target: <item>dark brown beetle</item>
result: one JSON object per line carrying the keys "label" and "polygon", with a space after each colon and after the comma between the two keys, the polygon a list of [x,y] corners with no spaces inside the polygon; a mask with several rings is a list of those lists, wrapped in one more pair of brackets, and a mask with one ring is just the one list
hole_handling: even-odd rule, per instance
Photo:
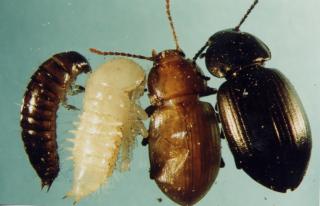
{"label": "dark brown beetle", "polygon": [[208,47],[204,55],[206,64],[210,73],[219,78],[224,77],[228,80],[219,87],[217,98],[218,109],[224,133],[233,154],[237,167],[243,170],[256,181],[273,190],[286,193],[287,189],[294,190],[301,182],[308,166],[311,150],[311,134],[308,120],[298,96],[293,86],[289,81],[280,71],[263,67],[264,62],[272,57],[267,46],[255,36],[245,32],[241,32],[239,28],[258,1],[256,0],[236,28],[220,31],[211,36],[207,43],[196,55],[194,61]]}
{"label": "dark brown beetle", "polygon": [[57,152],[56,131],[56,114],[60,101],[67,109],[76,109],[75,107],[66,103],[66,95],[69,89],[74,89],[70,94],[75,94],[84,90],[84,88],[80,86],[74,86],[72,85],[79,74],[83,72],[89,72],[91,69],[87,61],[83,56],[76,52],[72,51],[56,54],[52,57],[40,65],[38,69],[31,78],[31,80],[27,87],[21,108],[21,117],[20,124],[22,128],[22,137],[27,154],[32,165],[41,179],[42,183],[42,187],[47,186],[49,191],[49,189],[52,183],[57,176],[59,171],[59,157]]}
{"label": "dark brown beetle", "polygon": [[170,13],[169,0],[166,0],[167,13],[176,44],[176,50],[164,50],[157,55],[154,51],[152,57],[146,57],[124,53],[108,52],[101,52],[95,49],[91,49],[93,52],[104,55],[117,55],[133,57],[151,60],[155,63],[148,76],[148,88],[151,105],[146,111],[151,115],[148,140],[149,146],[149,153],[151,168],[150,173],[150,177],[155,180],[162,191],[170,198],[177,203],[183,205],[193,205],[205,195],[214,181],[218,173],[221,158],[220,153],[220,133],[214,109],[210,104],[199,100],[199,96],[214,94],[215,90],[207,86],[207,77],[203,76],[201,70],[190,60],[186,59],[183,53],[179,48]]}

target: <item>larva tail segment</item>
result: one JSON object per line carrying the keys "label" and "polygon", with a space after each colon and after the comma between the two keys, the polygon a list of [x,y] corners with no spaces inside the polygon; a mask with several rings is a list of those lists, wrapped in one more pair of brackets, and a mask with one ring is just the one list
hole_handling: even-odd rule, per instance
{"label": "larva tail segment", "polygon": [[46,192],[50,192],[49,191],[52,185],[53,181],[53,180],[49,182],[47,181],[43,181],[42,179],[41,186],[41,190],[45,189],[46,187]]}

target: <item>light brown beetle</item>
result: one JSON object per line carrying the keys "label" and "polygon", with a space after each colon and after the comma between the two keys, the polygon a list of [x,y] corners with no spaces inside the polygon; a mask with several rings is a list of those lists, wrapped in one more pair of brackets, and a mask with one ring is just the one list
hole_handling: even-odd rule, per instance
{"label": "light brown beetle", "polygon": [[220,153],[220,134],[217,120],[215,112],[213,108],[209,103],[200,101],[199,97],[216,93],[216,90],[207,86],[207,82],[208,78],[203,75],[199,67],[190,60],[186,59],[179,47],[170,12],[170,7],[169,0],[166,1],[167,14],[176,44],[176,50],[166,50],[159,53],[153,52],[152,57],[147,57],[125,53],[111,52],[102,52],[95,49],[91,49],[92,52],[103,55],[118,55],[150,60],[154,62],[153,68],[151,70],[148,77],[148,88],[151,105],[146,110],[151,117],[149,128],[149,136],[146,142],[149,142],[149,153],[151,168],[150,173],[150,177],[155,180],[160,189],[170,198],[177,203],[183,205],[192,205],[199,201],[208,191],[217,176],[220,165],[221,156]]}
{"label": "light brown beetle", "polygon": [[208,88],[205,81],[201,75],[199,69],[182,55],[178,50],[167,50],[157,55],[155,63],[149,75],[148,82],[149,97],[152,105],[155,109],[151,117],[149,128],[149,153],[151,168],[150,177],[155,180],[162,191],[173,200],[182,205],[192,205],[201,199],[207,192],[216,178],[219,169],[220,161],[220,148],[219,129],[214,110],[210,104],[206,102],[199,101],[199,96],[208,94]]}

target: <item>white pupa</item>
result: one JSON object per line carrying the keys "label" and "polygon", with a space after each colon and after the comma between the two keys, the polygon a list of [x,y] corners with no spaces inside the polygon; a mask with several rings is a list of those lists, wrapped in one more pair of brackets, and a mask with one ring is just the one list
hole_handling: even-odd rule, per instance
{"label": "white pupa", "polygon": [[74,199],[75,203],[83,198],[99,189],[101,185],[105,183],[112,174],[117,162],[118,156],[121,157],[121,162],[120,169],[125,171],[129,168],[131,153],[135,141],[135,137],[139,134],[146,138],[147,132],[144,126],[142,120],[147,119],[147,115],[143,109],[139,106],[139,98],[144,94],[145,80],[145,74],[142,68],[132,60],[123,58],[119,58],[108,61],[92,73],[86,84],[86,89],[84,97],[84,101],[83,112],[80,116],[78,127],[74,132],[75,138],[70,140],[74,143],[71,159],[74,161],[74,170],[73,185],[71,190],[66,196]]}

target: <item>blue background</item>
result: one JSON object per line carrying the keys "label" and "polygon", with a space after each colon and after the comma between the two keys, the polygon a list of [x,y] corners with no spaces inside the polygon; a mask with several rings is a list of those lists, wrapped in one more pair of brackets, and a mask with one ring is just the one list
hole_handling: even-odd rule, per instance
{"label": "blue background", "polygon": [[[64,139],[73,136],[67,132],[75,127],[71,123],[77,120],[79,113],[65,110],[61,106],[58,116],[58,138],[61,161],[61,172],[48,193],[40,190],[40,181],[30,165],[24,150],[20,135],[19,118],[20,104],[27,84],[36,68],[54,53],[70,50],[78,51],[87,57],[93,68],[103,63],[105,58],[88,52],[88,48],[95,47],[105,50],[132,52],[149,56],[154,48],[158,51],[175,47],[166,17],[164,0],[57,0],[53,1],[45,0],[0,0],[0,159],[0,204],[67,205],[72,205],[72,200],[62,198],[71,187],[72,173],[72,165],[70,161],[64,160],[70,155],[65,149],[70,146]],[[255,182],[242,171],[235,168],[233,158],[224,139],[221,150],[227,167],[221,169],[215,183],[209,192],[197,205],[202,206],[302,206],[319,206],[319,159],[320,111],[319,107],[320,67],[320,27],[319,0],[300,1],[296,0],[269,0],[260,2],[243,26],[242,30],[252,33],[264,41],[271,48],[272,58],[265,66],[280,69],[293,83],[302,100],[310,121],[313,135],[313,149],[309,167],[303,182],[297,190],[283,194],[271,191]],[[227,28],[234,27],[252,2],[251,0],[173,0],[172,5],[172,12],[181,47],[189,57],[193,57],[196,52],[214,32]],[[176,205],[164,196],[153,181],[149,179],[149,166],[147,148],[137,143],[130,172],[122,173],[116,171],[106,186],[102,187],[99,191],[80,202],[78,206],[87,205],[135,205],[139,206],[154,205]],[[75,105],[81,107],[82,96],[80,95],[69,100]],[[224,80],[211,78],[210,86],[218,87]],[[137,60],[149,72],[152,62]],[[142,100],[143,107],[148,106],[148,100],[145,95]],[[203,60],[197,61],[208,76]],[[215,96],[204,98],[213,104],[215,103]],[[78,81],[83,84],[86,77],[81,76]],[[163,198],[162,203],[158,202],[156,198]]]}

